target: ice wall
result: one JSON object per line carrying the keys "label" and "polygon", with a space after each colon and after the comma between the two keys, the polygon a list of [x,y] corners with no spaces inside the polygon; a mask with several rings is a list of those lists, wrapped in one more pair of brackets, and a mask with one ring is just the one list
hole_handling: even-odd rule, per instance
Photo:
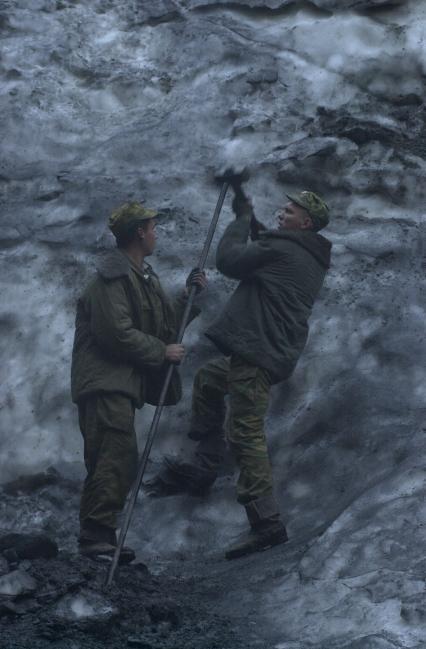
{"label": "ice wall", "polygon": [[[403,415],[397,402],[423,408],[421,351],[424,311],[421,297],[423,157],[424,10],[412,4],[368,12],[381,2],[300,4],[284,2],[62,2],[36,0],[1,4],[3,43],[1,66],[2,100],[1,224],[2,304],[2,453],[8,475],[18,466],[45,465],[58,459],[77,458],[80,446],[74,411],[69,402],[68,378],[75,300],[93,266],[93,254],[111,243],[104,222],[111,209],[128,198],[142,199],[168,213],[154,264],[171,290],[181,285],[200,248],[216,198],[210,172],[225,159],[249,162],[254,174],[249,186],[258,215],[271,224],[274,211],[283,203],[285,190],[306,187],[323,192],[334,213],[329,233],[335,244],[333,269],[313,319],[310,345],[288,390],[295,392],[295,408],[307,412],[342,409],[346,385],[353,381],[357,395],[358,429],[366,423],[372,395],[366,384],[373,384],[378,417]],[[189,331],[188,387],[181,414],[187,410],[191,372],[209,352],[200,335],[219,299],[232,289],[212,269],[210,295],[205,297],[204,316]],[[280,413],[280,427],[288,429],[295,417]],[[232,217],[227,204],[220,228]]]}
{"label": "ice wall", "polygon": [[[177,289],[196,260],[218,195],[211,174],[224,160],[249,163],[253,175],[248,187],[258,216],[270,225],[288,190],[307,188],[322,193],[330,205],[333,219],[327,233],[334,245],[333,266],[313,315],[309,344],[291,381],[275,388],[267,424],[279,498],[293,538],[312,539],[314,533],[328,530],[301,567],[307,579],[354,579],[348,534],[361,550],[374,535],[374,559],[359,555],[360,570],[388,569],[398,552],[394,542],[402,543],[407,570],[417,566],[424,470],[426,391],[425,354],[425,134],[426,10],[422,2],[344,1],[289,2],[284,0],[216,2],[198,0],[121,3],[117,0],[3,0],[0,4],[0,23],[3,45],[0,63],[2,140],[0,256],[2,284],[0,319],[2,348],[0,398],[1,480],[63,460],[81,462],[81,447],[75,411],[69,399],[69,368],[76,297],[93,269],[94,255],[112,243],[104,225],[110,210],[128,198],[143,200],[166,214],[153,264],[170,290]],[[209,259],[210,290],[203,298],[203,316],[188,329],[184,400],[164,421],[155,454],[184,445],[193,370],[215,353],[201,333],[234,286],[216,273],[213,254]],[[197,508],[214,528],[235,516],[224,501],[221,511]],[[138,420],[141,441],[153,410],[145,409]],[[219,230],[233,217],[227,200]],[[161,509],[153,507],[152,518],[161,529]],[[383,530],[384,510],[393,522],[385,534]],[[169,552],[171,535],[156,544]],[[281,602],[293,581],[280,586]],[[173,532],[174,511],[164,519]],[[401,498],[410,503],[404,514],[400,507]],[[192,547],[189,536],[178,547]],[[318,562],[331,567],[322,574]],[[356,622],[344,630],[350,637]],[[326,631],[314,620],[318,634]],[[315,642],[307,630],[305,642]],[[178,519],[176,534],[185,523]]]}

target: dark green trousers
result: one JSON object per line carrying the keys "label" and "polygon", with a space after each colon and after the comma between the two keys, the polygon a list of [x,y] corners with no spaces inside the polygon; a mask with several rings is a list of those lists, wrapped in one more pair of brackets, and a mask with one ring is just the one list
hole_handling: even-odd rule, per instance
{"label": "dark green trousers", "polygon": [[199,441],[195,456],[203,465],[213,469],[220,463],[223,456],[225,419],[225,396],[229,395],[229,409],[226,427],[226,437],[233,452],[240,471],[237,486],[237,499],[243,505],[262,497],[273,495],[272,474],[264,431],[264,420],[268,406],[271,383],[268,373],[261,368],[248,363],[238,356],[234,355],[229,358],[221,358],[211,361],[199,370],[194,380],[190,437]]}
{"label": "dark green trousers", "polygon": [[135,478],[137,469],[137,445],[134,427],[134,406],[130,399],[118,393],[96,394],[79,404],[79,417],[80,427],[84,440],[84,457],[87,473],[82,492],[80,507],[80,523],[82,531],[88,531],[99,526],[113,529],[117,527],[116,517],[122,510],[128,493]]}

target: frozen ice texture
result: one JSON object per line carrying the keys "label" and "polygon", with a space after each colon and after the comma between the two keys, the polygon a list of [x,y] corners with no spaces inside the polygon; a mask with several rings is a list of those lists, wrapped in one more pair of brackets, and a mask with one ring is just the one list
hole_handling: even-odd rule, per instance
{"label": "frozen ice texture", "polygon": [[[390,3],[322,0],[311,4],[280,1],[122,3],[99,0],[75,2],[21,1],[2,4],[2,135],[0,243],[2,290],[0,321],[2,343],[0,397],[1,481],[63,461],[82,463],[82,444],[69,394],[69,370],[76,297],[94,269],[93,255],[113,243],[104,225],[110,210],[131,197],[168,213],[152,262],[169,290],[177,290],[196,261],[218,194],[211,176],[225,162],[250,164],[252,176],[248,187],[257,215],[271,227],[288,190],[308,188],[325,195],[333,216],[327,234],[334,244],[333,264],[311,320],[310,341],[291,380],[275,388],[266,425],[277,490],[293,547],[262,557],[258,577],[267,596],[259,598],[259,585],[246,592],[239,583],[217,604],[228,611],[245,601],[284,649],[382,649],[395,646],[420,649],[426,642],[423,612],[426,565],[423,558],[426,383],[425,342],[425,182],[424,90],[426,10],[422,2]],[[231,535],[245,526],[243,511],[235,504],[231,478],[223,477],[206,502],[181,499],[143,503],[128,540],[149,555],[194,557],[220,553]],[[235,285],[214,271],[214,249],[208,260],[209,292],[202,297],[203,315],[190,326],[185,340],[190,353],[182,368],[185,388],[184,400],[164,416],[153,459],[187,445],[191,382],[196,367],[216,353],[202,333]],[[1,527],[52,527],[67,497],[54,487],[55,503],[23,496],[19,513],[6,498],[0,504]],[[141,445],[153,412],[148,407],[136,419]],[[233,216],[227,200],[217,236]],[[306,549],[303,559],[293,554],[294,548]]]}

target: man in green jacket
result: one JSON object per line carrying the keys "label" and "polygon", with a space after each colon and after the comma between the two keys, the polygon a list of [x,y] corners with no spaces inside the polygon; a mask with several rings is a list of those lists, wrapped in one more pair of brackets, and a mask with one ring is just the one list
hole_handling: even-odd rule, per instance
{"label": "man in green jacket", "polygon": [[[289,196],[290,201],[279,213],[277,230],[268,230],[255,219],[251,203],[238,187],[233,206],[237,218],[227,228],[217,248],[216,266],[223,274],[240,282],[221,314],[205,333],[224,355],[201,368],[195,378],[193,395],[192,418],[189,437],[199,443],[190,461],[166,457],[163,469],[147,486],[148,491],[157,496],[184,491],[199,493],[213,484],[224,455],[225,394],[229,395],[229,412],[227,438],[240,470],[237,486],[237,499],[245,507],[251,530],[225,553],[229,559],[285,542],[287,536],[273,492],[272,474],[263,427],[271,385],[287,379],[293,371],[306,342],[308,334],[308,319],[330,263],[331,242],[317,233],[329,222],[329,209],[320,197],[308,191]],[[248,244],[250,230],[254,241]]]}
{"label": "man in green jacket", "polygon": [[[87,473],[81,498],[79,547],[82,554],[93,557],[103,554],[113,554],[116,546],[117,516],[121,511],[137,471],[137,446],[134,425],[135,408],[141,408],[145,402],[156,405],[168,363],[178,364],[184,357],[184,345],[175,344],[180,318],[185,308],[187,289],[173,304],[166,296],[155,273],[145,259],[153,253],[156,242],[156,212],[135,202],[125,204],[113,213],[109,220],[109,227],[116,239],[117,249],[106,253],[98,264],[97,273],[78,301],[71,373],[72,399],[78,406],[80,427],[84,440],[84,456]],[[165,405],[176,404],[181,395],[180,378],[175,370]],[[193,270],[187,281],[187,286],[194,283],[201,290],[206,284],[205,274]],[[134,552],[126,547],[121,556],[122,562],[134,559]],[[194,306],[191,316],[195,317],[200,311]]]}

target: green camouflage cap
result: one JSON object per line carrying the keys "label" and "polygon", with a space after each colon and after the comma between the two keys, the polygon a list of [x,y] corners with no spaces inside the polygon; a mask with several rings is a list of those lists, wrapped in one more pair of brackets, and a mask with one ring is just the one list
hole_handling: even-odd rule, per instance
{"label": "green camouflage cap", "polygon": [[124,204],[114,211],[109,218],[108,223],[109,228],[115,236],[122,234],[128,230],[134,224],[156,217],[158,213],[156,210],[150,209],[143,206],[137,202],[130,202]]}
{"label": "green camouflage cap", "polygon": [[316,229],[324,228],[329,222],[329,209],[326,203],[316,194],[310,191],[302,191],[295,194],[287,194],[287,196],[291,201],[304,208],[309,214]]}

